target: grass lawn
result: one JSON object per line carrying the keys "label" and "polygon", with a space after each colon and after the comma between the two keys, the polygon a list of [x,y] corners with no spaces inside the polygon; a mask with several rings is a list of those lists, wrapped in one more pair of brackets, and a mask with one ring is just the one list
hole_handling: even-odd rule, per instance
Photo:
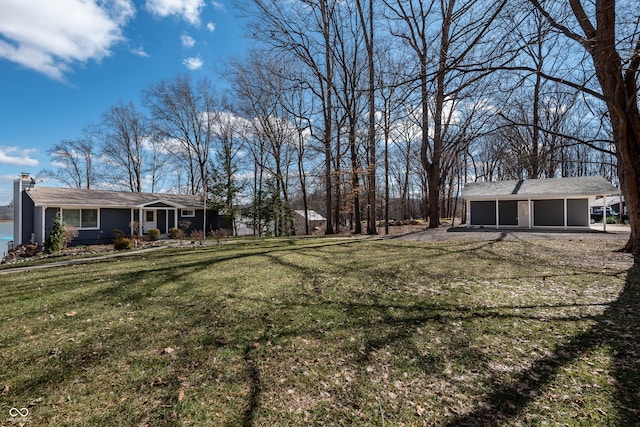
{"label": "grass lawn", "polygon": [[[640,274],[629,270],[630,256],[613,252],[625,241],[583,241],[578,240],[413,242],[394,240],[313,238],[240,241],[213,247],[164,249],[150,253],[90,263],[0,276],[0,424],[107,426],[142,425],[288,426],[311,425],[503,425],[639,425],[640,416]],[[11,408],[28,408],[29,416],[10,415]]]}

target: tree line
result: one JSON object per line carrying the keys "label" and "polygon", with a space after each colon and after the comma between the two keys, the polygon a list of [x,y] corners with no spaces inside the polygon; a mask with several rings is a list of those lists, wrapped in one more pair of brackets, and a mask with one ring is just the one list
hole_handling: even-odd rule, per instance
{"label": "tree line", "polygon": [[166,190],[196,194],[207,190],[216,206],[232,214],[243,204],[257,225],[274,224],[274,234],[293,234],[292,210],[316,210],[327,217],[326,232],[377,233],[376,222],[423,217],[435,228],[443,217],[464,217],[457,199],[464,182],[588,175],[601,175],[620,185],[627,201],[632,233],[627,249],[640,257],[640,116],[637,109],[640,54],[640,14],[633,1],[457,0],[358,0],[351,2],[336,0],[242,0],[238,3],[247,21],[246,34],[256,42],[246,55],[229,58],[215,77],[222,85],[181,75],[155,84],[143,91],[139,108],[124,102],[108,109],[97,124],[88,126],[77,140],[59,142],[49,152],[58,169],[45,172],[72,186],[87,188],[108,183],[131,191]]}

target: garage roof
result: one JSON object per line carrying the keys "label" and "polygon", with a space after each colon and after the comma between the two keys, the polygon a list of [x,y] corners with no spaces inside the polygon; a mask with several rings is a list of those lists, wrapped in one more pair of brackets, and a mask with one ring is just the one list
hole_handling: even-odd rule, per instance
{"label": "garage roof", "polygon": [[534,197],[564,197],[609,195],[618,194],[619,190],[603,177],[597,176],[586,176],[582,177],[558,178],[501,181],[495,182],[478,182],[465,184],[462,194],[463,199],[518,199]]}

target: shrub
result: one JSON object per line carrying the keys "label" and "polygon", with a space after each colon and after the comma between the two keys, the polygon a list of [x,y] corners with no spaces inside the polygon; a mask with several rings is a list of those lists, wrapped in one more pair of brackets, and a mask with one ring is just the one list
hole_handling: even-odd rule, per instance
{"label": "shrub", "polygon": [[115,229],[112,231],[112,235],[114,238],[115,239],[123,237],[126,237],[127,234],[121,230],[119,229]]}
{"label": "shrub", "polygon": [[193,230],[192,232],[191,230],[190,237],[194,240],[204,240],[205,236],[204,232],[201,230]]}
{"label": "shrub", "polygon": [[183,231],[177,228],[173,227],[171,228],[169,228],[168,233],[170,239],[182,239],[184,235]]}
{"label": "shrub", "polygon": [[151,228],[147,230],[147,237],[149,241],[155,241],[159,240],[160,234],[160,230],[156,228]]}
{"label": "shrub", "polygon": [[183,220],[178,222],[178,226],[186,235],[186,232],[189,228],[191,224],[191,221],[185,220]]}
{"label": "shrub", "polygon": [[45,252],[50,253],[55,253],[60,251],[63,249],[64,229],[63,225],[57,216],[53,221],[49,234],[45,242]]}
{"label": "shrub", "polygon": [[611,215],[613,216],[608,216],[606,220],[607,224],[620,224],[621,222],[619,217],[617,216],[615,216]]}
{"label": "shrub", "polygon": [[212,230],[209,234],[209,235],[215,238],[218,244],[220,244],[220,240],[226,238],[227,238],[232,235],[232,230],[223,228],[220,229],[214,230]]}
{"label": "shrub", "polygon": [[77,228],[69,225],[64,225],[63,228],[62,244],[63,248],[67,248],[71,241],[79,235]]}
{"label": "shrub", "polygon": [[125,237],[119,237],[114,240],[114,249],[117,250],[121,250],[130,249],[133,247],[133,243],[132,239]]}

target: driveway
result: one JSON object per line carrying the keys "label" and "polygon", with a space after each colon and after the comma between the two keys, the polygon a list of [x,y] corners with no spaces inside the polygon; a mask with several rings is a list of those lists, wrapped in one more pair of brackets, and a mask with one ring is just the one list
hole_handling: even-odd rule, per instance
{"label": "driveway", "polygon": [[573,239],[601,241],[606,240],[618,240],[624,242],[630,236],[630,229],[628,225],[621,225],[607,224],[606,233],[602,231],[602,224],[594,224],[587,230],[543,230],[537,229],[533,230],[511,229],[469,228],[464,226],[450,227],[441,227],[437,229],[427,229],[396,236],[391,236],[387,238],[394,239],[421,241],[458,241],[465,240],[469,241],[486,240],[542,240],[559,239],[566,240]]}

